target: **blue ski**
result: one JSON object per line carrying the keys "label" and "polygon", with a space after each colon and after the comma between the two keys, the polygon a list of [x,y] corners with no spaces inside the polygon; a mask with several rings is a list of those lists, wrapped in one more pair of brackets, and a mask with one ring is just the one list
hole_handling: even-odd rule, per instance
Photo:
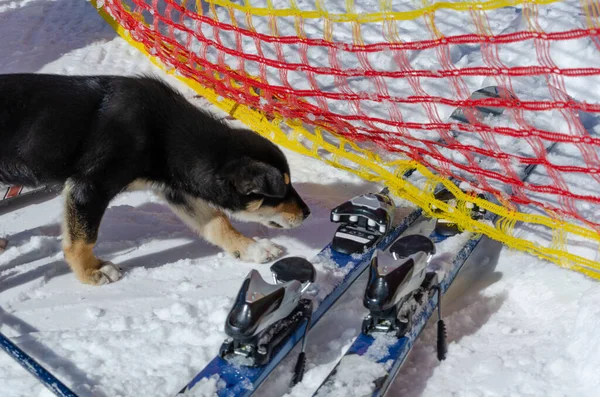
{"label": "blue ski", "polygon": [[[449,268],[444,273],[443,279],[437,281],[437,285],[430,284],[420,293],[428,295],[424,302],[416,303],[414,311],[409,313],[409,328],[403,334],[398,336],[382,333],[369,333],[364,322],[362,331],[341,359],[313,395],[321,397],[329,395],[334,390],[339,394],[340,388],[353,386],[345,384],[347,370],[366,361],[378,366],[385,374],[373,380],[368,396],[384,396],[410,352],[413,345],[437,307],[439,311],[438,332],[438,359],[443,360],[446,354],[445,327],[441,318],[441,311],[439,304],[439,300],[452,284],[460,270],[469,262],[483,261],[482,257],[470,254],[484,241],[490,241],[486,236],[463,232],[463,237],[466,241],[456,253]],[[498,87],[487,87],[476,92],[472,97],[499,97],[500,93]],[[502,114],[503,108],[484,108],[480,107],[476,109],[481,115],[492,114],[496,116]],[[434,231],[428,237],[435,244],[441,243],[445,238]],[[458,110],[450,118],[468,124],[467,118]],[[534,165],[523,168],[521,179],[525,181],[534,169]],[[498,216],[486,215],[487,220],[494,222]],[[410,301],[400,301],[399,305],[410,305]],[[393,314],[399,313],[402,308],[394,308]],[[555,145],[551,145],[546,149],[549,153]],[[365,320],[371,319],[372,312]]]}

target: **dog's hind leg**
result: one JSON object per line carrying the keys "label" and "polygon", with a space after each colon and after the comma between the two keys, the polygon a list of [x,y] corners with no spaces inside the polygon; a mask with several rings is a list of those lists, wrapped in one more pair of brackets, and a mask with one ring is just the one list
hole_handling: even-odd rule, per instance
{"label": "dog's hind leg", "polygon": [[97,239],[100,223],[107,206],[113,196],[89,184],[68,181],[65,185],[64,193],[65,209],[63,231],[63,249],[65,259],[77,277],[83,284],[100,285],[116,281],[121,277],[120,269],[110,262],[99,260],[92,251]]}

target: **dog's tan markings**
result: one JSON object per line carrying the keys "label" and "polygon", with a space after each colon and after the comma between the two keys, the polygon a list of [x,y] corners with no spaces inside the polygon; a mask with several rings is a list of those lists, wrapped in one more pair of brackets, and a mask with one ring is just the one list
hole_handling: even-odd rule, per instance
{"label": "dog's tan markings", "polygon": [[[203,200],[195,198],[187,197],[187,206],[183,206],[170,203],[173,210],[185,223],[212,244],[217,246],[237,258],[243,256],[248,248],[255,241],[239,233],[231,224],[225,214],[219,210],[211,207],[208,203]],[[260,200],[261,205],[263,200]]]}
{"label": "dog's tan markings", "polygon": [[253,212],[255,212],[266,217],[272,216],[276,214],[285,214],[302,216],[302,210],[300,206],[294,201],[285,201],[273,207],[263,206]]}
{"label": "dog's tan markings", "polygon": [[248,247],[254,243],[255,241],[243,235],[234,228],[224,214],[219,213],[205,225],[203,234],[207,241],[220,247],[237,258],[241,256],[247,251]]}
{"label": "dog's tan markings", "polygon": [[303,217],[303,213],[302,209],[297,202],[293,201],[286,201],[279,204],[276,208],[276,212],[280,213],[283,219],[284,219],[290,224],[296,224],[302,221]]}
{"label": "dog's tan markings", "polygon": [[290,176],[286,173],[284,173],[284,183],[287,185],[291,184],[290,183]]}
{"label": "dog's tan markings", "polygon": [[87,243],[81,240],[76,240],[64,247],[64,251],[65,259],[79,280],[84,283],[89,284],[96,285],[100,283],[104,276],[102,272],[99,269],[102,263],[93,253],[94,243]]}
{"label": "dog's tan markings", "polygon": [[[281,254],[281,250],[269,241],[264,239],[256,241],[245,236],[235,229],[231,224],[228,218],[223,211],[212,206],[204,200],[198,198],[194,198],[186,195],[184,198],[185,204],[179,203],[169,202],[172,209],[185,223],[210,243],[219,247],[226,252],[237,258],[246,261],[251,261],[261,263],[271,260]],[[256,212],[244,211],[248,216],[255,216],[264,209],[260,208]]]}
{"label": "dog's tan markings", "polygon": [[281,203],[276,207],[276,212],[279,212],[289,214],[302,214],[302,210],[298,204],[294,201],[285,201]]}
{"label": "dog's tan markings", "polygon": [[[71,184],[67,182],[64,189],[65,199],[65,210],[63,228],[63,250],[65,260],[76,276],[82,283],[96,285],[106,283],[110,278],[100,270],[104,263],[94,255],[93,250],[96,240],[96,236],[90,236],[77,211],[70,194],[71,190]],[[113,281],[119,278],[113,273]]]}
{"label": "dog's tan markings", "polygon": [[8,244],[8,240],[3,238],[0,238],[0,253],[4,252]]}
{"label": "dog's tan markings", "polygon": [[65,215],[63,229],[64,236],[63,241],[63,248],[65,259],[79,280],[84,283],[89,284],[97,284],[103,275],[97,270],[100,268],[101,262],[94,255],[92,250],[95,242],[86,241],[86,234],[84,226],[80,220],[71,196],[71,184],[67,183],[64,190],[65,196]]}
{"label": "dog's tan markings", "polygon": [[247,204],[246,209],[248,211],[252,211],[250,212],[256,211],[259,209],[262,204],[264,200],[265,199],[262,199],[258,200],[254,200]]}

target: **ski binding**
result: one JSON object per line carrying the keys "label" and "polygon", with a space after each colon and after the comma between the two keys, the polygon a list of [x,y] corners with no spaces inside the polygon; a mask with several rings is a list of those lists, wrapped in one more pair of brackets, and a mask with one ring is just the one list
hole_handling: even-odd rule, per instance
{"label": "ski binding", "polygon": [[[440,294],[441,290],[439,285],[441,281],[436,272],[427,270],[431,260],[436,251],[434,242],[426,236],[415,234],[402,237],[393,243],[388,252],[376,251],[371,261],[369,277],[363,300],[363,304],[369,311],[362,324],[362,330],[363,334],[372,336],[377,333],[392,333],[398,338],[402,337],[413,327],[412,320],[418,309],[436,293]],[[438,338],[438,359],[444,360],[446,352],[446,335],[445,326],[441,318],[441,305],[439,305]]]}
{"label": "ski binding", "polygon": [[415,234],[400,238],[391,246],[388,252],[376,250],[371,261],[369,277],[363,300],[364,306],[370,311],[363,321],[362,330],[366,336],[377,332],[394,332],[397,337],[402,337],[411,326],[410,320],[412,316],[412,298],[428,290],[437,283],[436,273],[426,273],[427,268],[431,259],[435,253],[435,244],[427,237]]}
{"label": "ski binding", "polygon": [[[457,224],[451,222],[443,218],[438,218],[436,222],[435,232],[438,236],[447,237],[453,236],[462,232]],[[447,188],[443,188],[435,194],[435,198],[452,206],[456,206],[456,198]],[[477,220],[481,219],[486,215],[486,210],[470,202],[466,202],[465,205],[470,211],[470,215],[472,219]],[[433,212],[438,214],[440,213],[439,209],[433,207]],[[484,198],[483,194],[478,194],[478,198]]]}
{"label": "ski binding", "polygon": [[395,209],[394,203],[387,194],[387,188],[380,193],[370,193],[357,196],[343,203],[332,210],[330,216],[330,220],[335,223],[342,223],[336,232],[332,241],[332,249],[338,252],[349,255],[359,252],[363,252],[375,244],[386,234],[390,227],[393,220],[393,213]]}
{"label": "ski binding", "polygon": [[312,264],[305,259],[298,257],[288,257],[279,260],[270,267],[273,278],[274,284],[266,282],[256,270],[252,269],[245,279],[238,293],[234,304],[227,317],[225,324],[225,331],[228,337],[222,344],[219,354],[226,361],[239,363],[240,365],[252,367],[261,366],[269,362],[273,350],[290,336],[305,319],[310,320],[312,312],[312,301],[308,299],[302,299],[302,295],[315,280],[316,276],[316,271]]}

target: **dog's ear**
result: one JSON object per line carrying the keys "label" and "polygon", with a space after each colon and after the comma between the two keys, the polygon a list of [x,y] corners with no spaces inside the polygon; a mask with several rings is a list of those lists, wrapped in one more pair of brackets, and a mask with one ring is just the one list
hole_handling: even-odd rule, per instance
{"label": "dog's ear", "polygon": [[253,193],[269,197],[282,198],[285,196],[287,189],[284,176],[278,169],[266,163],[245,157],[235,162],[235,166],[229,168],[228,173],[228,177],[233,183],[240,194],[247,195]]}

